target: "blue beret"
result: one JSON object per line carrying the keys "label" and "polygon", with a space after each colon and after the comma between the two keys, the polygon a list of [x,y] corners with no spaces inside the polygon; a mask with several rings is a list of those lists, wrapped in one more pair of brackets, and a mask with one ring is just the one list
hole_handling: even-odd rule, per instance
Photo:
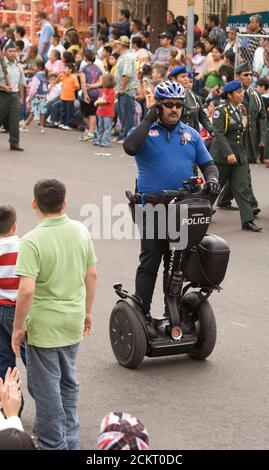
{"label": "blue beret", "polygon": [[186,66],[175,66],[169,73],[168,78],[170,78],[179,74],[186,73],[188,73],[187,70]]}
{"label": "blue beret", "polygon": [[187,73],[188,73],[188,77],[190,78],[194,78],[195,74],[195,72],[188,70]]}
{"label": "blue beret", "polygon": [[240,80],[235,80],[228,82],[224,87],[224,89],[223,89],[226,94],[231,93],[236,90],[240,88],[242,88],[242,84]]}

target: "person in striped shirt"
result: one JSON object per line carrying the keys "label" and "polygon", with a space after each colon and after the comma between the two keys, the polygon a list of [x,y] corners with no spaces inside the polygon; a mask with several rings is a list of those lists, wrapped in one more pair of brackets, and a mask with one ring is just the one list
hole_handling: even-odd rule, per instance
{"label": "person in striped shirt", "polygon": [[[17,296],[19,284],[19,278],[14,274],[19,246],[19,238],[17,235],[16,211],[12,206],[0,206],[0,377],[4,380],[7,371],[9,367],[14,368],[16,364],[16,358],[11,345],[11,341]],[[25,346],[23,342],[21,345],[21,357],[25,365]]]}

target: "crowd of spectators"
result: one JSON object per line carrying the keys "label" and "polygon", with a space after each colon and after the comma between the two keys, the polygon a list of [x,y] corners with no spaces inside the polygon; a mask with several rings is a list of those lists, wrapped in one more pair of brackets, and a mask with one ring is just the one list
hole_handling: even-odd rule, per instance
{"label": "crowd of spectators", "polygon": [[76,29],[70,16],[64,18],[64,34],[60,35],[56,26],[46,16],[42,11],[39,15],[40,29],[38,47],[32,45],[25,33],[24,26],[0,24],[0,46],[4,52],[7,41],[14,41],[17,53],[17,59],[24,70],[25,78],[24,98],[21,109],[21,130],[27,132],[30,123],[36,115],[40,120],[40,132],[44,133],[44,127],[57,128],[67,131],[78,129],[82,131],[81,141],[107,147],[112,145],[112,137],[121,144],[132,127],[138,124],[154,101],[153,92],[157,84],[166,79],[173,68],[177,66],[187,66],[192,89],[201,99],[206,113],[213,103],[219,103],[222,99],[223,86],[235,77],[234,64],[250,60],[253,71],[253,84],[261,92],[268,110],[269,70],[269,37],[265,35],[261,16],[257,15],[250,16],[247,32],[254,35],[261,34],[263,38],[254,36],[250,47],[247,39],[236,49],[238,29],[233,27],[226,31],[221,28],[218,15],[210,14],[203,29],[199,24],[199,17],[194,15],[194,46],[192,55],[186,53],[187,22],[184,16],[175,16],[172,11],[167,11],[167,26],[159,35],[160,46],[153,51],[150,42],[150,16],[144,19],[132,18],[129,10],[121,9],[116,23],[110,25],[106,17],[98,20],[97,50],[95,51],[92,32],[87,33],[82,37]]}

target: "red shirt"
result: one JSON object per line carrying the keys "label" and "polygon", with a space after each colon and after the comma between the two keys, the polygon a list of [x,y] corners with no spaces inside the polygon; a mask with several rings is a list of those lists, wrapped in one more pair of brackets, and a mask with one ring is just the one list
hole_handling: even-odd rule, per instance
{"label": "red shirt", "polygon": [[98,106],[96,114],[98,116],[107,117],[111,117],[112,119],[115,115],[114,100],[115,102],[115,93],[114,89],[112,89],[102,88],[100,98],[105,100],[106,102],[105,104],[99,105]]}

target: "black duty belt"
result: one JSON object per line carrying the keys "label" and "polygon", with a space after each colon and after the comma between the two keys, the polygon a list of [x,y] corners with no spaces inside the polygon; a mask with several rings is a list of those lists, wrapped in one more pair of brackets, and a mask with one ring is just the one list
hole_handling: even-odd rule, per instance
{"label": "black duty belt", "polygon": [[139,204],[142,203],[147,203],[158,204],[160,203],[165,204],[169,204],[169,202],[173,199],[171,198],[166,198],[158,195],[150,194],[145,195],[145,197],[143,197],[138,193],[136,193],[135,196],[135,203]]}

